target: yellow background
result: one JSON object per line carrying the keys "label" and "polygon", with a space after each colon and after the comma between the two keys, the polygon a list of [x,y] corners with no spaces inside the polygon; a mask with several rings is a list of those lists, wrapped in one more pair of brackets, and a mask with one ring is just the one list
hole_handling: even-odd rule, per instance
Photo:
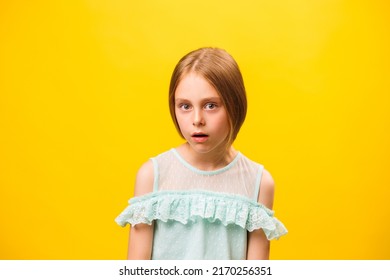
{"label": "yellow background", "polygon": [[238,1],[130,1],[126,0],[42,1],[1,1],[0,6],[0,259],[122,259],[126,257],[128,230],[115,225],[114,218],[126,207],[138,167],[150,157],[181,143],[169,116],[167,97],[170,75],[176,63],[185,53],[202,46],[216,46],[224,48],[232,54],[240,65],[248,91],[249,109],[247,119],[234,146],[255,161],[262,162],[272,174],[277,185],[274,208],[277,216],[289,230],[289,235],[272,242],[271,259],[390,259],[390,172],[390,96],[390,9],[387,1],[313,1],[309,0],[273,1],[244,0]]}

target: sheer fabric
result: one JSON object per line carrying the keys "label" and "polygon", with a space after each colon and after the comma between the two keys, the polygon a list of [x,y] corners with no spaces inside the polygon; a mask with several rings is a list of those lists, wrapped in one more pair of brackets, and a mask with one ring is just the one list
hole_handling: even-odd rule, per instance
{"label": "sheer fabric", "polygon": [[153,193],[130,199],[128,207],[117,217],[116,222],[123,227],[128,223],[134,226],[139,223],[154,224],[154,234],[152,259],[245,259],[247,247],[247,232],[262,228],[268,239],[278,238],[288,232],[283,224],[274,217],[274,212],[257,202],[263,166],[250,160],[239,152],[233,161],[223,168],[215,171],[204,171],[197,169],[184,160],[176,149],[172,149],[152,159],[154,168],[154,189]]}

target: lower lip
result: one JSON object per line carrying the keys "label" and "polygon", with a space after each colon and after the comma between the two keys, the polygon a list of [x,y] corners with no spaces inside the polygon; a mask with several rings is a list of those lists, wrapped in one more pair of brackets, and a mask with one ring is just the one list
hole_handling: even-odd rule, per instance
{"label": "lower lip", "polygon": [[193,141],[197,143],[202,143],[206,141],[207,141],[208,137],[209,136],[203,136],[201,137],[192,137]]}

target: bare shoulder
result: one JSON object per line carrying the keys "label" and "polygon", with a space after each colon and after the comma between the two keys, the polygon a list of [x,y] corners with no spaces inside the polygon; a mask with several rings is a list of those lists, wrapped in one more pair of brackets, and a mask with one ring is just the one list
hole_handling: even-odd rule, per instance
{"label": "bare shoulder", "polygon": [[154,172],[153,161],[149,160],[143,164],[139,169],[136,178],[134,193],[134,196],[140,196],[149,193],[153,191],[154,177]]}
{"label": "bare shoulder", "polygon": [[267,208],[272,209],[273,205],[275,186],[275,184],[273,178],[270,173],[266,170],[264,168],[260,184],[260,189],[259,193],[258,202],[266,206]]}

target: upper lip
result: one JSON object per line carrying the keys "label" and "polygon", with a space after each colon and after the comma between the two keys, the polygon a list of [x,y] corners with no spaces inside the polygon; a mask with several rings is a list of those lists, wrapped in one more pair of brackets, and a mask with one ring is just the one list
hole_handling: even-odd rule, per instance
{"label": "upper lip", "polygon": [[192,137],[197,136],[208,136],[206,133],[202,132],[196,132],[191,135]]}

